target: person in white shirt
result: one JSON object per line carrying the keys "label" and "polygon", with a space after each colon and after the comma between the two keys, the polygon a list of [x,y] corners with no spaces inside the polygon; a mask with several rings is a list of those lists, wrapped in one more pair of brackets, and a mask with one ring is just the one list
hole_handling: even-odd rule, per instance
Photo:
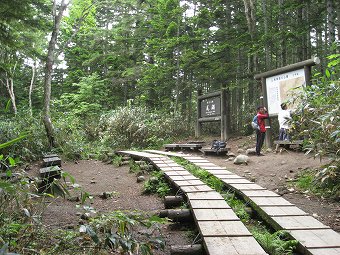
{"label": "person in white shirt", "polygon": [[290,140],[289,134],[290,122],[292,118],[291,119],[291,114],[289,110],[287,110],[287,106],[286,103],[282,103],[281,106],[281,110],[278,115],[279,128],[279,140]]}

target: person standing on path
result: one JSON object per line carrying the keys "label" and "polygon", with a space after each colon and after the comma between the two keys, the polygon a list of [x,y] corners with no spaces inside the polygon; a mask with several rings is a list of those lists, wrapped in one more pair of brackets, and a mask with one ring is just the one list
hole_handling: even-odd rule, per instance
{"label": "person standing on path", "polygon": [[289,123],[292,118],[291,119],[291,114],[289,110],[287,110],[287,106],[286,103],[282,103],[281,106],[281,110],[278,115],[279,129],[280,127],[279,134],[279,140],[290,140],[289,134],[288,132],[290,127]]}
{"label": "person standing on path", "polygon": [[269,116],[267,112],[267,109],[263,106],[259,106],[257,109],[258,112],[257,115],[258,124],[260,129],[258,130],[256,130],[256,155],[259,156],[264,156],[261,152],[262,147],[265,139],[266,130],[265,123],[265,118],[266,120]]}

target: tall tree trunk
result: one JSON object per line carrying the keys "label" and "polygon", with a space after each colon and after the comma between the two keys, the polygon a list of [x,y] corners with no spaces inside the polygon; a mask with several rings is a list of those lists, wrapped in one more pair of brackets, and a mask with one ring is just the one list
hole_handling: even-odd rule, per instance
{"label": "tall tree trunk", "polygon": [[[338,2],[334,3],[336,4],[336,8],[337,20],[337,40],[340,41],[340,3]],[[339,54],[339,51],[338,52]]]}
{"label": "tall tree trunk", "polygon": [[[329,46],[331,46],[335,41],[335,13],[333,0],[327,0],[327,12],[328,20],[327,18],[328,32]],[[335,49],[331,52],[335,53]]]}
{"label": "tall tree trunk", "polygon": [[271,59],[269,39],[268,23],[267,5],[267,0],[263,0],[262,3],[263,20],[265,40],[265,70],[268,70],[271,65]]}
{"label": "tall tree trunk", "polygon": [[43,122],[45,126],[46,131],[49,144],[51,148],[56,147],[56,143],[54,135],[54,130],[50,115],[51,88],[52,76],[54,60],[54,54],[57,41],[57,37],[60,29],[60,25],[63,14],[68,4],[63,0],[62,1],[57,14],[57,9],[56,0],[54,0],[53,7],[53,16],[54,20],[53,25],[53,29],[51,37],[48,48],[48,52],[47,57],[45,69],[44,86],[44,101],[43,118]]}
{"label": "tall tree trunk", "polygon": [[[245,9],[245,14],[247,21],[248,29],[251,39],[252,46],[253,46],[255,41],[256,35],[256,18],[255,14],[256,12],[255,7],[254,0],[243,0]],[[256,53],[251,53],[253,54],[248,54],[248,72],[251,77],[253,73],[257,71],[257,57]],[[249,102],[253,102],[254,100],[254,89],[253,85],[250,81],[248,84],[248,96]]]}
{"label": "tall tree trunk", "polygon": [[281,66],[286,66],[287,62],[286,49],[286,43],[285,30],[286,30],[285,26],[284,13],[283,0],[278,0],[279,8],[280,11],[279,16],[279,30],[281,35],[280,42],[281,50],[280,54],[281,62]]}
{"label": "tall tree trunk", "polygon": [[[6,79],[5,77],[6,82],[5,85],[7,90],[9,94],[12,105],[13,111],[15,115],[17,114],[16,99],[15,100],[14,85],[13,78],[11,76],[10,77],[6,71]],[[14,68],[15,70],[15,67]]]}
{"label": "tall tree trunk", "polygon": [[30,115],[33,116],[32,105],[32,96],[34,85],[36,70],[36,60],[34,60],[34,63],[32,67],[32,74],[29,90],[29,107]]}

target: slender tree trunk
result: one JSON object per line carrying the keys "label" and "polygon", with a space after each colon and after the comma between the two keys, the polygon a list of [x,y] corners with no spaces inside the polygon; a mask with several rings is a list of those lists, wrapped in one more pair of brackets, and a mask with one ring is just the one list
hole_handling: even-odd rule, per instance
{"label": "slender tree trunk", "polygon": [[[340,3],[338,2],[334,3],[336,4],[336,8],[337,20],[337,40],[340,41]],[[339,54],[339,49],[338,52]]]}
{"label": "slender tree trunk", "polygon": [[52,76],[54,60],[54,55],[55,49],[57,42],[57,37],[60,29],[60,25],[63,14],[68,4],[63,0],[62,1],[59,8],[58,13],[57,12],[56,0],[54,0],[53,7],[53,19],[54,17],[53,29],[51,37],[48,48],[48,52],[47,57],[45,69],[44,86],[44,101],[43,118],[43,122],[45,126],[46,131],[49,144],[51,148],[56,147],[56,143],[54,135],[54,130],[50,115],[51,88]]}
{"label": "slender tree trunk", "polygon": [[[256,20],[255,11],[256,13],[255,7],[254,0],[243,0],[245,9],[245,15],[247,20],[248,28],[249,33],[251,38],[252,47],[255,41],[256,35]],[[255,72],[257,71],[257,57],[256,53],[254,53],[248,55],[248,71],[249,75],[251,75]],[[248,96],[249,102],[253,102],[254,100],[254,88],[251,82],[249,82],[248,85]]]}
{"label": "slender tree trunk", "polygon": [[285,26],[284,13],[283,0],[278,0],[279,8],[280,11],[279,16],[279,29],[281,33],[281,44],[280,42],[281,48],[280,56],[281,60],[281,66],[286,66],[287,62],[286,55],[286,45],[285,30],[286,30]]}
{"label": "slender tree trunk", "polygon": [[34,63],[32,67],[32,74],[29,90],[29,107],[30,115],[33,116],[32,105],[32,96],[34,85],[36,70],[36,60],[34,60]]}
{"label": "slender tree trunk", "polygon": [[262,7],[264,27],[265,43],[265,70],[268,70],[271,65],[271,60],[270,55],[271,57],[270,50],[269,39],[268,32],[269,34],[268,27],[268,22],[267,5],[267,0],[263,0],[262,3]]}
{"label": "slender tree trunk", "polygon": [[[327,20],[328,28],[328,32],[329,46],[331,46],[335,41],[335,13],[333,0],[327,0],[327,14],[328,18]],[[331,52],[335,53],[335,49]]]}
{"label": "slender tree trunk", "polygon": [[[6,79],[5,77],[6,82],[5,85],[7,90],[9,94],[12,105],[13,111],[15,115],[17,114],[16,99],[15,100],[14,85],[13,78],[7,75],[9,74],[6,71]],[[15,70],[15,67],[14,68]]]}

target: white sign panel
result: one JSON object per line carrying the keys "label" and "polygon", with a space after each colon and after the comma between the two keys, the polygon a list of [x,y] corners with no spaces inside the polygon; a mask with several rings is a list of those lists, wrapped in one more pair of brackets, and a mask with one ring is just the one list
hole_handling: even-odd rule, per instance
{"label": "white sign panel", "polygon": [[[277,115],[281,109],[281,103],[286,102],[292,97],[294,93],[296,93],[298,88],[300,88],[306,84],[305,77],[304,69],[297,70],[266,78],[266,87],[267,95],[268,111],[270,116]],[[287,104],[289,109],[293,109],[295,106]]]}

